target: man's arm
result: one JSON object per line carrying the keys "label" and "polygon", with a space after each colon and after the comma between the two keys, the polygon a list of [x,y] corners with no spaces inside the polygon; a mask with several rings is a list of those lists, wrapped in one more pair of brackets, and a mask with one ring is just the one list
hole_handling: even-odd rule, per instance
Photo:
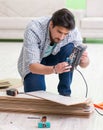
{"label": "man's arm", "polygon": [[29,65],[29,68],[32,73],[39,74],[48,74],[57,73],[58,74],[70,71],[71,66],[69,66],[67,62],[63,62],[61,63],[56,64],[58,65],[53,66],[49,66],[43,65],[39,63],[34,63]]}

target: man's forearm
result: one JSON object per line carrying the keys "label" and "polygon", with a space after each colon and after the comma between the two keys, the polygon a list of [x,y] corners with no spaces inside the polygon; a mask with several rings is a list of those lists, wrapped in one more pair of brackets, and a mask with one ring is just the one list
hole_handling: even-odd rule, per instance
{"label": "man's forearm", "polygon": [[65,72],[69,72],[71,68],[71,66],[67,63],[69,62],[62,62],[60,63],[56,64],[58,65],[53,66],[49,66],[43,65],[39,63],[34,63],[29,66],[29,68],[31,72],[31,73],[40,74],[44,74],[42,75],[56,73],[56,74],[60,74]]}
{"label": "man's forearm", "polygon": [[46,66],[39,63],[33,63],[35,64],[31,64],[29,67],[29,68],[32,73],[39,74],[50,74],[54,73],[53,68],[53,66]]}

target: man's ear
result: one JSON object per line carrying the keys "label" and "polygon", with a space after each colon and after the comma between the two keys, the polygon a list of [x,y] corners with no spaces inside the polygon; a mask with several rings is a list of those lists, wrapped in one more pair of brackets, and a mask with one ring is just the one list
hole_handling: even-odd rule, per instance
{"label": "man's ear", "polygon": [[53,23],[54,22],[50,21],[50,27],[53,28]]}

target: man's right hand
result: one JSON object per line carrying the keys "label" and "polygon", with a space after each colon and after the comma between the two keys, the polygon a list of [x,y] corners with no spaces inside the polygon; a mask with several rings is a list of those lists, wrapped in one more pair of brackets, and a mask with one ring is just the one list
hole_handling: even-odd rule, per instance
{"label": "man's right hand", "polygon": [[55,65],[55,71],[58,75],[59,74],[66,72],[69,72],[72,67],[73,66],[71,66],[66,62],[60,62],[62,63],[57,63],[59,64]]}

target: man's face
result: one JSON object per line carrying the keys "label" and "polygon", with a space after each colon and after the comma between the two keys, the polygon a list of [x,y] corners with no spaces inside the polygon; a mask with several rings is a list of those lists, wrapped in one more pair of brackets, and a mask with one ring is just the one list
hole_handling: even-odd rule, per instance
{"label": "man's face", "polygon": [[61,26],[55,26],[54,28],[52,22],[50,22],[50,37],[52,42],[57,43],[61,42],[66,36],[69,32],[69,30],[68,29]]}

